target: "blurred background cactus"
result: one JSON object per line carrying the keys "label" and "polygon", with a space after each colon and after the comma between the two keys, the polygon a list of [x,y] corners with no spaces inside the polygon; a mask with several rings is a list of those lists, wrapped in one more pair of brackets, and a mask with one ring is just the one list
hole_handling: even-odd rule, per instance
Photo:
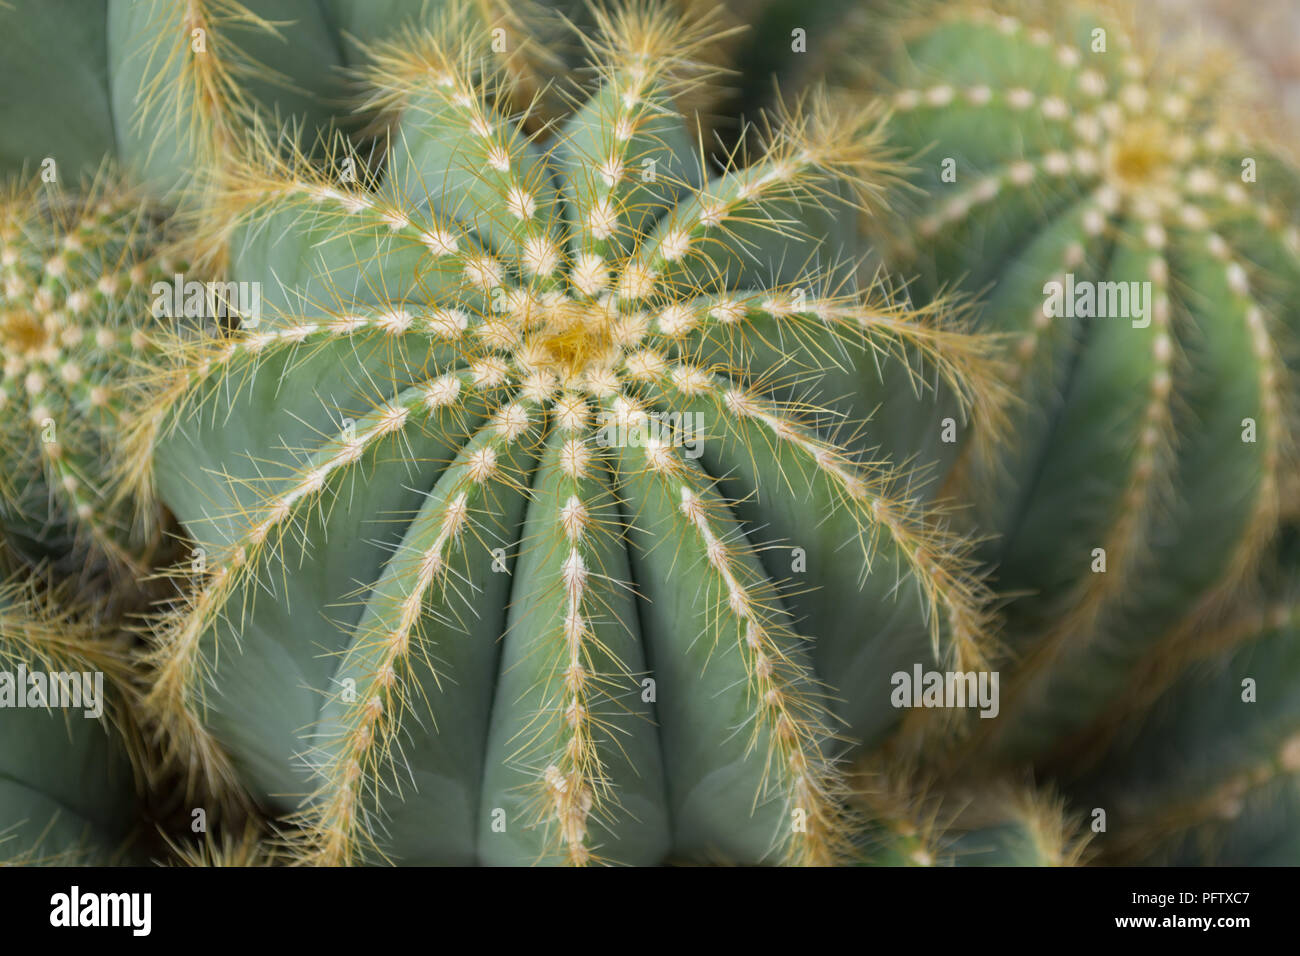
{"label": "blurred background cactus", "polygon": [[128,708],[132,677],[128,649],[123,643],[96,633],[93,616],[65,589],[49,590],[32,577],[11,577],[0,585],[0,727],[0,865],[103,865],[130,861],[131,839],[137,825],[136,775],[128,758],[128,743],[140,739]]}
{"label": "blurred background cactus", "polygon": [[[973,503],[972,522],[992,534],[983,552],[997,589],[1008,596],[1002,714],[957,743],[940,728],[922,747],[958,794],[968,781],[1032,765],[1090,814],[1099,861],[1293,861],[1290,793],[1285,786],[1287,689],[1274,685],[1271,707],[1251,707],[1205,677],[1208,634],[1244,639],[1268,628],[1251,609],[1260,576],[1272,580],[1272,540],[1296,505],[1294,342],[1300,274],[1292,134],[1243,93],[1241,61],[1199,45],[1174,55],[1154,29],[1137,30],[1128,3],[1063,3],[1049,15],[1028,4],[939,2],[898,7],[877,4],[831,5],[790,69],[796,85],[820,77],[893,108],[889,141],[914,168],[907,188],[892,193],[890,229],[873,229],[886,260],[920,303],[956,288],[978,295],[980,327],[1007,336],[1008,383],[1022,399],[1001,453],[970,445],[946,480],[945,492]],[[1235,819],[1249,775],[1255,830],[1210,838],[1196,814]],[[1267,644],[1220,655],[1217,672],[1238,674]],[[773,36],[801,20],[796,11],[775,5]],[[1201,747],[1211,748],[1223,778],[1199,773]]]}
{"label": "blurred background cactus", "polygon": [[1300,538],[1289,528],[1265,563],[1261,588],[1221,620],[1193,632],[1185,667],[1137,675],[1124,702],[1089,742],[1096,754],[1069,782],[1080,806],[1106,810],[1108,834],[1098,842],[1103,862],[1153,865],[1294,865],[1300,853],[1300,680],[1297,676],[1297,640],[1300,618],[1296,597],[1300,579]]}
{"label": "blurred background cactus", "polygon": [[857,866],[1058,867],[1074,866],[1091,859],[1090,834],[1064,799],[1048,791],[1008,779],[982,782],[974,787],[936,780],[911,762],[875,757],[861,761],[852,784],[853,801],[862,821],[855,842]]}
{"label": "blurred background cactus", "polygon": [[1001,745],[1012,760],[1068,748],[1072,736],[1100,717],[1144,656],[1175,654],[1189,627],[1222,609],[1251,575],[1278,524],[1283,477],[1294,471],[1294,391],[1285,359],[1291,354],[1300,248],[1289,202],[1295,179],[1265,140],[1252,143],[1210,69],[1160,68],[1105,5],[1076,4],[1044,24],[964,3],[933,3],[917,16],[875,18],[876,46],[886,48],[869,83],[894,105],[891,142],[915,159],[914,199],[904,192],[888,261],[904,275],[918,275],[912,291],[923,300],[954,284],[981,294],[982,327],[1009,335],[1009,381],[1023,400],[1006,451],[991,458],[967,452],[947,481],[948,491],[972,498],[977,526],[996,533],[986,552],[1000,591],[1017,597],[1007,608],[1013,652],[1021,658],[1004,694]]}
{"label": "blurred background cactus", "polygon": [[125,404],[124,383],[148,364],[153,336],[163,328],[154,317],[152,286],[182,264],[163,255],[159,217],[141,195],[104,170],[76,192],[66,192],[55,184],[11,185],[0,200],[0,344],[4,355],[0,383],[0,513],[12,545],[34,562],[51,560],[66,573],[104,568],[122,575],[142,575],[159,543],[161,515],[155,503],[124,498],[116,475],[131,469],[118,446]]}

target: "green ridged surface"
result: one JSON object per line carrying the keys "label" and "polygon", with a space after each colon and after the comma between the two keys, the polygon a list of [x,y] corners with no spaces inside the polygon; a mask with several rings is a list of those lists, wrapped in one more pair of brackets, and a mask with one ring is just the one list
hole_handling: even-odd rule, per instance
{"label": "green ridged surface", "polygon": [[182,71],[202,72],[200,57],[220,57],[252,108],[288,121],[303,122],[312,130],[328,122],[327,102],[343,93],[340,43],[328,28],[319,4],[311,0],[253,0],[246,5],[248,12],[273,26],[233,19],[206,23],[205,52],[195,51],[194,27],[185,22],[182,7],[164,0],[110,0],[108,6],[107,45],[114,125],[120,161],[160,196],[179,197],[195,185],[193,176],[213,160],[207,151],[231,149],[231,135],[218,133],[214,141],[193,129],[195,124],[218,122],[236,132],[247,117],[226,114],[217,121],[202,119],[205,109],[233,112],[231,103],[197,104]]}

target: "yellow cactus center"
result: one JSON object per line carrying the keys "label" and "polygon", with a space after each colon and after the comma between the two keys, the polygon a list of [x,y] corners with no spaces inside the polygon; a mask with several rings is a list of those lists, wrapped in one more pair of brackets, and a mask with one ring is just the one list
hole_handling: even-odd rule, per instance
{"label": "yellow cactus center", "polygon": [[1150,183],[1170,168],[1172,156],[1168,146],[1170,141],[1168,127],[1157,121],[1145,120],[1128,123],[1111,145],[1108,154],[1108,165],[1114,176],[1131,186]]}
{"label": "yellow cactus center", "polygon": [[613,345],[609,332],[607,315],[584,312],[569,316],[562,324],[550,323],[538,341],[551,371],[562,380],[580,378],[590,367],[606,365]]}
{"label": "yellow cactus center", "polygon": [[36,356],[44,349],[49,340],[49,334],[44,324],[27,309],[18,308],[9,310],[0,316],[0,342],[6,355],[28,357]]}

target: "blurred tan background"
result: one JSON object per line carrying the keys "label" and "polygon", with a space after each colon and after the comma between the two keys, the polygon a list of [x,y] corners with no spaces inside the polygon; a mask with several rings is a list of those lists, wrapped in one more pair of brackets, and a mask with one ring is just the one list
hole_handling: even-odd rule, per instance
{"label": "blurred tan background", "polygon": [[1290,121],[1291,129],[1300,134],[1300,0],[1138,0],[1138,19],[1171,36],[1194,34],[1199,31],[1208,39],[1244,53],[1260,93]]}

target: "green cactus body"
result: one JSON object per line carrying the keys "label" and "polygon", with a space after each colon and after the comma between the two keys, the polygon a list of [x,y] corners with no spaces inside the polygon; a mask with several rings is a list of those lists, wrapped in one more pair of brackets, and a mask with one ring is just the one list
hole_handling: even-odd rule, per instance
{"label": "green cactus body", "polygon": [[[1165,64],[1137,47],[1118,0],[1070,0],[1042,21],[1031,2],[795,3],[788,0],[0,0],[0,172],[0,737],[0,864],[136,862],[142,815],[156,816],[170,862],[189,865],[832,863],[875,866],[1280,865],[1300,859],[1300,626],[1294,332],[1300,320],[1300,171],[1231,95],[1211,59]],[[982,672],[1009,650],[997,718],[960,724],[949,707],[900,716],[895,678],[916,668]],[[254,311],[205,295],[194,323],[159,305],[195,304],[180,282],[217,277],[258,290]],[[855,88],[784,103],[768,82],[774,69],[798,86],[817,74]],[[83,673],[104,681],[98,705],[33,699],[27,677],[65,694]],[[192,550],[159,581],[164,526],[176,516]],[[986,568],[1006,595],[1007,646],[994,646]],[[142,634],[119,634],[122,612],[143,602],[166,595]],[[735,94],[743,116],[770,107],[757,129],[706,114]],[[916,190],[890,190],[891,217],[871,207],[902,174],[899,157],[914,165]],[[912,282],[906,302],[870,273],[878,259]],[[723,52],[745,69],[735,88],[719,82]],[[754,24],[753,42],[734,59],[737,16]],[[950,528],[951,498],[975,504]]]}
{"label": "green cactus body", "polygon": [[977,866],[1056,867],[1077,865],[1083,858],[1089,841],[1077,832],[1077,824],[1066,815],[1063,801],[1034,792],[1004,787],[991,789],[959,801],[949,794],[949,802],[960,802],[961,810],[945,832],[944,853],[956,866]]}
{"label": "green cactus body", "polygon": [[67,194],[56,187],[11,187],[0,201],[0,343],[5,357],[0,376],[0,513],[13,543],[31,558],[59,560],[69,553],[93,565],[106,562],[111,569],[138,569],[159,541],[158,508],[146,500],[126,501],[113,474],[128,465],[121,460],[118,443],[127,427],[122,384],[148,362],[159,323],[153,318],[153,288],[171,264],[159,255],[160,235],[157,221],[140,194],[104,172],[79,193]]}
{"label": "green cactus body", "polygon": [[329,122],[325,100],[342,94],[341,50],[319,4],[305,0],[257,0],[244,4],[231,0],[108,0],[106,12],[108,71],[118,160],[155,194],[185,204],[197,203],[201,190],[219,176],[224,155],[234,148],[239,134],[254,113],[273,113],[317,129]]}
{"label": "green cactus body", "polygon": [[[591,28],[590,6],[581,0],[530,0],[521,3],[504,0],[458,0],[479,28],[493,31],[492,50],[504,58],[506,71],[510,74],[517,105],[524,106],[537,94],[545,98],[544,111],[550,114],[563,110],[563,102],[556,89],[547,89],[547,80],[581,65],[581,46],[574,31],[566,27],[569,22],[584,30]],[[359,4],[351,0],[327,0],[325,7],[329,23],[339,39],[349,66],[365,66],[367,45],[395,39],[405,31],[434,26],[457,4],[443,0],[379,0]]]}
{"label": "green cactus body", "polygon": [[[127,656],[122,650],[93,635],[82,621],[54,607],[50,596],[41,596],[31,583],[10,582],[0,587],[0,862],[14,864],[104,865],[125,860],[126,842],[135,820],[133,772],[117,728],[122,725]],[[89,699],[71,695],[71,684],[54,683],[51,673],[80,679],[82,674],[101,675],[103,696],[93,708]],[[67,605],[66,593],[52,596],[62,605]],[[80,706],[55,709],[66,702]]]}
{"label": "green cactus body", "polygon": [[748,28],[743,46],[735,58],[739,75],[739,108],[748,114],[770,106],[774,87],[772,77],[779,77],[786,89],[795,89],[820,79],[840,80],[848,65],[862,62],[864,47],[863,21],[880,5],[880,0],[824,0],[811,4],[797,0],[723,0],[724,5],[746,23]]}
{"label": "green cactus body", "polygon": [[1256,608],[1238,613],[1195,634],[1198,652],[1187,667],[1163,681],[1159,696],[1142,720],[1134,720],[1101,759],[1071,783],[1078,806],[1106,810],[1107,831],[1096,838],[1104,862],[1180,865],[1293,865],[1300,856],[1296,822],[1300,819],[1300,657],[1297,653],[1300,610],[1295,601],[1299,564],[1293,539]]}
{"label": "green cactus body", "polygon": [[906,211],[905,235],[892,264],[903,275],[919,274],[918,295],[955,281],[982,296],[982,328],[1009,336],[1009,382],[1023,399],[1005,452],[991,458],[971,452],[959,462],[947,488],[978,501],[976,521],[995,538],[988,551],[998,590],[1017,596],[1007,610],[1017,663],[995,732],[1003,751],[1012,757],[1048,753],[1105,712],[1138,663],[1155,649],[1175,647],[1187,628],[1221,605],[1246,578],[1277,525],[1281,479],[1293,466],[1293,422],[1285,343],[1297,317],[1300,241],[1284,200],[1294,192],[1295,177],[1239,136],[1212,79],[1193,71],[1170,79],[1132,47],[1125,30],[1073,3],[1051,29],[960,3],[936,3],[920,19],[891,24],[895,49],[884,71],[893,106],[892,143],[917,158],[918,204]]}
{"label": "green cactus body", "polygon": [[[339,42],[317,3],[307,0],[179,0],[12,0],[0,6],[0,40],[6,84],[14,84],[0,114],[9,138],[0,144],[0,161],[9,172],[41,170],[71,184],[95,171],[111,157],[155,197],[195,202],[212,169],[254,112],[274,113],[317,127],[328,121],[324,99],[341,91]],[[283,34],[292,28],[292,44]]]}
{"label": "green cactus body", "polygon": [[863,759],[852,787],[853,801],[864,821],[855,838],[857,866],[1012,866],[1051,867],[1079,865],[1089,842],[1058,796],[1002,781],[982,781],[974,789],[960,782],[943,786],[939,780],[931,780],[905,760],[883,758],[879,752]]}
{"label": "green cactus body", "polygon": [[[877,740],[899,716],[889,705],[889,672],[936,656],[977,667],[984,644],[983,595],[963,545],[925,511],[920,490],[888,463],[938,448],[939,419],[994,397],[984,342],[855,290],[816,236],[836,195],[859,196],[878,169],[876,116],[837,114],[821,99],[791,112],[753,163],[704,177],[673,96],[704,73],[692,57],[710,31],[647,4],[599,18],[590,49],[598,82],[548,138],[526,137],[503,105],[505,79],[460,15],[371,50],[370,100],[393,118],[387,165],[379,181],[349,184],[255,143],[231,177],[233,277],[263,283],[266,312],[259,328],[177,348],[140,419],[158,421],[157,487],[203,551],[191,598],[156,623],[150,705],[184,759],[218,786],[239,783],[286,826],[293,857],[306,862],[652,863],[667,860],[826,862],[845,840],[837,759],[846,739]],[[884,404],[880,453],[862,422]]]}
{"label": "green cactus body", "polygon": [[[447,9],[465,7],[479,28],[492,31],[493,51],[504,56],[522,107],[541,95],[550,114],[562,107],[547,83],[576,65],[580,46],[565,22],[591,23],[587,4],[578,0],[365,0],[11,0],[0,5],[0,51],[15,92],[0,108],[4,129],[22,132],[0,142],[0,169],[28,173],[39,166],[44,174],[73,182],[96,171],[110,157],[157,200],[165,200],[201,217],[209,190],[219,187],[226,157],[253,123],[291,123],[306,131],[305,142],[338,120],[355,129],[369,117],[335,113],[335,106],[347,100],[348,67],[359,63],[363,46],[439,20]],[[49,75],[52,50],[59,50],[60,73]],[[218,227],[207,221],[204,232]]]}

